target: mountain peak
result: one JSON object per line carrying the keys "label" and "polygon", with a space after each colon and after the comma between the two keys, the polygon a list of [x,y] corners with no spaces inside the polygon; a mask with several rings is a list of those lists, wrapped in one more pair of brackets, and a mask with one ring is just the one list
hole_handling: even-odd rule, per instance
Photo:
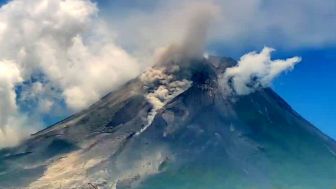
{"label": "mountain peak", "polygon": [[52,188],[88,188],[93,187],[123,189],[129,188],[140,189],[160,188],[164,189],[175,188],[179,189],[192,188],[199,189],[210,188],[230,188],[234,189],[257,188],[261,189],[278,188],[292,189],[297,188],[311,189],[320,188],[330,188],[335,186],[336,164],[336,144],[297,114],[278,96],[269,87],[244,96],[225,97],[220,86],[220,78],[227,68],[237,64],[233,59],[210,56],[203,59],[180,63],[174,62],[154,66],[135,79],[127,83],[119,89],[110,93],[86,109],[36,134],[19,146],[11,149],[0,150],[0,187],[27,187],[37,189]]}

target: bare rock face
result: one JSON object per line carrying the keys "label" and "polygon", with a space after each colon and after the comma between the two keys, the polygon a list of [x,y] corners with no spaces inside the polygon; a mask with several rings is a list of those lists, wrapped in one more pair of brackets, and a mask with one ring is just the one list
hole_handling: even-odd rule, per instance
{"label": "bare rock face", "polygon": [[318,188],[325,189],[336,187],[336,145],[334,141],[323,134],[300,116],[276,94],[270,89],[261,89],[254,93],[244,96],[224,95],[219,78],[226,68],[237,64],[234,60],[227,58],[210,57],[203,60],[195,60],[187,64],[174,63],[155,66],[119,89],[108,94],[99,101],[86,109],[48,128],[37,133],[18,147],[0,150],[0,188],[26,187],[35,189],[82,188],[109,188],[124,189],[128,188],[145,189],[203,189],[207,188],[218,189],[244,189],[248,188],[265,189],[314,189]]}

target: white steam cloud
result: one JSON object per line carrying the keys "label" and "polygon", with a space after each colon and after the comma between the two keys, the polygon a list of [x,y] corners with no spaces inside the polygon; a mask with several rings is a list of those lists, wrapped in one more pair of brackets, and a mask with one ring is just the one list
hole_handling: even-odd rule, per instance
{"label": "white steam cloud", "polygon": [[234,93],[240,95],[244,95],[249,94],[253,92],[258,89],[263,88],[270,86],[271,82],[275,78],[280,74],[285,71],[293,69],[294,66],[301,61],[301,57],[295,57],[284,60],[271,60],[271,52],[275,50],[269,47],[265,47],[260,53],[255,52],[251,52],[242,56],[239,61],[237,66],[229,68],[227,68],[222,79],[224,86],[225,93]]}
{"label": "white steam cloud", "polygon": [[98,18],[96,5],[86,0],[66,0],[62,1],[42,0],[13,0],[1,8],[0,13],[0,24],[1,28],[0,35],[0,58],[12,60],[20,67],[24,79],[28,79],[35,72],[42,72],[48,79],[51,83],[60,88],[67,104],[71,109],[78,110],[83,108],[96,100],[103,94],[109,91],[110,89],[119,85],[127,79],[134,77],[139,73],[138,66],[135,59],[131,57],[122,49],[115,45],[112,35],[105,29],[104,21]]}
{"label": "white steam cloud", "polygon": [[[33,128],[26,120],[18,107],[17,96],[15,87],[21,85],[23,90],[20,95],[21,100],[33,99],[38,100],[39,105],[29,111],[50,111],[56,103],[55,100],[64,100],[67,107],[71,110],[77,111],[94,102],[106,93],[139,74],[140,68],[136,60],[124,50],[115,44],[113,35],[107,28],[103,20],[98,17],[98,10],[95,4],[88,0],[12,0],[0,8],[0,91],[1,95],[0,110],[0,147],[15,145],[25,135],[30,134],[23,129],[19,129],[23,126]],[[32,80],[37,74],[44,78],[44,83],[35,79],[28,88],[23,82]]]}

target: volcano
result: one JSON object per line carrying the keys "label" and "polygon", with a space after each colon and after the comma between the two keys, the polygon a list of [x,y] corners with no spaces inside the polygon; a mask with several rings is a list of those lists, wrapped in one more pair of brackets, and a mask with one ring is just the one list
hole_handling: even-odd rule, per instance
{"label": "volcano", "polygon": [[221,77],[227,68],[236,65],[236,61],[230,58],[209,57],[201,60],[184,60],[193,63],[182,64],[175,62],[155,66],[116,90],[108,94],[86,109],[33,135],[17,147],[0,150],[0,188],[65,189],[73,188],[154,189],[322,189],[332,189],[336,187],[336,143],[330,138],[322,133],[297,113],[280,97],[270,88],[261,88],[250,94],[241,96],[233,94],[228,95],[221,83]]}

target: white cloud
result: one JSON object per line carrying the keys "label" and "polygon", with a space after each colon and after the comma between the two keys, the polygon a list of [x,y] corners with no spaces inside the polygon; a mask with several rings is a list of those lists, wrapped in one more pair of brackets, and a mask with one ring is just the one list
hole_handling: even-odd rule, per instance
{"label": "white cloud", "polygon": [[0,92],[1,96],[0,107],[0,113],[1,117],[0,121],[0,125],[4,125],[8,122],[8,118],[10,114],[17,111],[15,99],[16,98],[16,94],[14,90],[15,84],[20,82],[22,81],[21,74],[19,70],[16,65],[12,62],[7,60],[2,60],[4,61],[0,61]]}
{"label": "white cloud", "polygon": [[[19,112],[16,102],[16,94],[14,90],[16,84],[22,81],[21,73],[16,64],[11,61],[7,60],[2,60],[0,63],[0,94],[1,98],[0,103],[0,148],[4,147],[13,146],[19,143],[23,138],[27,137],[27,134],[34,129],[34,128],[29,125],[33,120],[28,121],[26,117]],[[35,127],[38,127],[35,122]]]}
{"label": "white cloud", "polygon": [[69,108],[75,110],[79,110],[94,102],[101,96],[139,73],[139,67],[136,60],[114,43],[113,35],[105,26],[104,21],[97,16],[98,12],[96,5],[87,0],[14,0],[0,8],[0,58],[11,59],[18,65],[24,80],[28,80],[34,73],[39,72],[43,73],[47,78],[48,82],[63,91],[63,95]]}
{"label": "white cloud", "polygon": [[[114,42],[114,34],[105,26],[105,21],[98,16],[98,9],[95,4],[88,0],[12,0],[0,8],[0,59],[1,63],[0,72],[7,74],[2,76],[0,82],[1,90],[0,129],[1,147],[8,145],[5,141],[15,134],[20,135],[30,134],[24,130],[20,130],[26,123],[25,115],[18,110],[20,105],[28,106],[35,103],[36,107],[31,107],[29,114],[35,115],[45,113],[53,109],[63,98],[68,108],[74,111],[81,110],[97,100],[106,93],[116,88],[128,80],[138,75],[140,67],[136,59],[131,56]],[[16,94],[14,86],[22,86],[21,94]],[[33,80],[36,75],[43,75],[43,81]],[[28,86],[23,81],[30,82]],[[10,144],[18,143],[14,141]]]}
{"label": "white cloud", "polygon": [[289,58],[285,60],[271,60],[271,52],[275,50],[266,46],[260,53],[255,52],[251,52],[244,55],[240,59],[238,63],[235,67],[227,68],[222,78],[222,83],[224,88],[224,92],[228,94],[233,93],[240,95],[245,95],[253,92],[258,89],[268,87],[271,83],[273,79],[283,72],[293,69],[295,65],[301,61],[301,58],[297,57]]}

